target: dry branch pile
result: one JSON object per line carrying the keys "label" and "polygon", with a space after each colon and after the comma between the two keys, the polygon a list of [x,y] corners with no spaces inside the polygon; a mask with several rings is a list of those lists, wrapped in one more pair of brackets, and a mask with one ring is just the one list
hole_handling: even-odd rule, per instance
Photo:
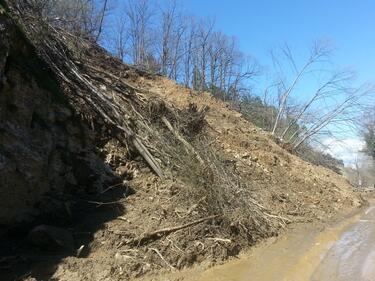
{"label": "dry branch pile", "polygon": [[[87,56],[87,52],[101,53],[105,55],[105,51],[86,40],[75,36],[62,29],[57,29],[34,16],[27,10],[27,6],[14,5],[14,12],[19,15],[18,19],[25,31],[27,37],[36,48],[37,52],[59,79],[62,87],[66,92],[74,109],[91,122],[99,119],[111,132],[130,143],[147,162],[157,175],[161,177],[163,174],[160,165],[130,126],[136,117],[138,125],[146,127],[144,116],[134,108],[142,108],[142,103],[145,103],[141,91],[122,81],[118,81],[122,73],[113,74],[104,70],[100,70],[91,65],[92,61]],[[108,56],[101,59],[110,60],[109,64],[118,63]]]}

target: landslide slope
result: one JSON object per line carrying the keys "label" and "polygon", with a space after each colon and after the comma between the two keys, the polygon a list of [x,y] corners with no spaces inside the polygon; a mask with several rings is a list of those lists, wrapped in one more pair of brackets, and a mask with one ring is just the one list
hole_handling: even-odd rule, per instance
{"label": "landslide slope", "polygon": [[359,204],[358,198],[353,192],[353,188],[344,177],[324,167],[311,164],[292,154],[278,145],[270,134],[255,126],[243,118],[239,112],[230,109],[229,105],[212,97],[210,93],[198,94],[169,80],[158,76],[153,82],[141,81],[139,86],[146,88],[155,93],[182,110],[186,108],[191,104],[196,104],[200,107],[208,109],[205,117],[208,127],[208,133],[214,141],[211,145],[225,157],[226,161],[231,163],[235,174],[239,176],[241,180],[248,183],[253,194],[262,205],[275,212],[291,216],[291,220],[298,220],[298,215],[305,219],[320,219],[334,214],[341,209]]}
{"label": "landslide slope", "polygon": [[[1,180],[2,188],[14,197],[2,197],[9,211],[8,221],[24,213],[12,208],[12,199],[20,206],[26,204],[34,221],[60,227],[72,233],[74,240],[73,248],[84,250],[65,256],[43,250],[38,243],[22,240],[36,223],[30,223],[14,238],[8,228],[5,233],[15,241],[8,240],[8,258],[0,260],[7,263],[7,276],[19,277],[21,268],[25,269],[26,276],[57,280],[125,280],[160,270],[180,269],[202,261],[215,263],[224,260],[268,237],[277,235],[291,223],[325,220],[361,205],[361,201],[344,178],[327,169],[309,164],[278,146],[269,135],[245,120],[238,112],[229,109],[228,105],[215,99],[208,93],[197,93],[165,78],[147,73],[125,65],[91,42],[52,28],[36,19],[13,9],[1,14],[1,23],[16,30],[2,39],[9,51],[0,55],[5,63],[0,70],[8,80],[3,79],[0,89],[8,98],[0,100],[3,124],[11,124],[23,118],[22,111],[28,116],[36,115],[33,128],[28,122],[18,129],[25,139],[4,138],[13,133],[14,126],[5,127],[0,133],[0,153],[10,158],[21,159],[23,154],[12,146],[14,143],[27,148],[28,155],[47,153],[44,158],[38,157],[38,174],[29,169],[34,182],[17,181],[18,190],[38,191],[38,195],[21,203],[11,184]],[[28,51],[22,58],[27,65],[37,59],[41,67],[28,73],[8,55],[13,50]],[[43,88],[37,83],[39,70],[43,77],[46,73],[57,89]],[[7,170],[7,179],[16,181],[22,162]],[[51,140],[49,150],[36,150],[33,141],[40,143],[47,137]],[[48,167],[55,150],[59,153],[52,172],[44,173],[42,167]],[[26,81],[21,85],[32,85],[29,95],[17,90],[17,81]],[[32,108],[22,107],[20,100],[36,101]],[[54,242],[56,233],[47,232],[47,236]],[[39,186],[40,179],[46,179],[42,190]],[[38,93],[37,99],[30,99],[31,93]],[[53,114],[40,110],[50,107]],[[62,99],[51,99],[58,92]],[[50,192],[47,200],[40,194]],[[55,203],[47,208],[46,201]]]}
{"label": "landslide slope", "polygon": [[[132,162],[133,166],[132,179],[127,182],[136,193],[128,197],[124,205],[126,213],[117,219],[105,223],[105,228],[96,233],[94,241],[90,246],[91,252],[87,260],[70,257],[60,264],[54,276],[60,280],[79,280],[84,276],[89,278],[128,279],[161,270],[180,269],[202,261],[209,264],[223,261],[267,237],[276,236],[290,224],[304,222],[325,221],[361,206],[362,201],[343,177],[328,169],[310,164],[291,154],[275,143],[270,135],[242,118],[240,113],[230,109],[227,103],[216,100],[208,93],[197,93],[163,77],[150,75],[143,76],[135,74],[122,80],[142,92],[151,102],[150,106],[152,129],[157,131],[160,137],[157,150],[164,155],[163,166],[165,174],[163,179],[156,177],[148,168],[136,161]],[[124,152],[117,145],[106,145],[107,156],[118,159]],[[177,135],[171,132],[163,121],[163,117],[169,119]],[[193,151],[181,141],[180,136],[193,147]],[[113,71],[102,64],[99,71]],[[84,270],[90,268],[89,273]]]}

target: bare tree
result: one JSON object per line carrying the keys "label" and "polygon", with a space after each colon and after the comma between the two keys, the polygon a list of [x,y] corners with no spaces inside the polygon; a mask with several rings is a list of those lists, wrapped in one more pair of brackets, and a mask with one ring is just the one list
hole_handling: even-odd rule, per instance
{"label": "bare tree", "polygon": [[374,101],[371,102],[367,108],[362,112],[364,112],[363,116],[361,116],[360,128],[360,132],[364,140],[366,145],[365,150],[366,154],[370,156],[375,160],[375,110]]}
{"label": "bare tree", "polygon": [[[282,55],[284,62],[273,54],[274,67],[279,73],[275,84],[278,85],[276,94],[277,100],[276,108],[277,112],[273,126],[271,131],[282,140],[291,143],[294,149],[298,149],[302,144],[314,137],[322,137],[323,134],[329,134],[336,127],[350,127],[357,121],[356,117],[362,108],[365,97],[372,93],[374,89],[370,85],[353,86],[355,76],[353,72],[345,70],[341,71],[337,71],[331,70],[330,56],[331,50],[328,45],[320,43],[315,43],[306,61],[299,67],[290,48],[286,45],[282,50]],[[313,92],[308,93],[306,89]],[[291,103],[294,99],[295,104]],[[303,93],[300,89],[304,89]]]}
{"label": "bare tree", "polygon": [[189,27],[186,32],[183,41],[183,53],[184,75],[184,83],[187,88],[191,85],[193,68],[194,59],[194,55],[196,48],[196,43],[195,39],[196,37],[197,27],[196,22],[194,18],[189,18],[188,23]]}
{"label": "bare tree", "polygon": [[184,21],[182,21],[181,24],[177,25],[176,27],[174,39],[174,51],[172,55],[172,59],[171,68],[169,75],[169,77],[175,80],[179,79],[178,78],[179,68],[182,61],[182,59],[184,55],[183,46],[182,42],[185,31],[186,33],[187,27]]}
{"label": "bare tree", "polygon": [[162,9],[161,13],[162,13],[162,40],[161,49],[162,47],[160,59],[161,61],[161,73],[166,76],[168,73],[168,66],[170,59],[171,46],[174,18],[175,18],[176,6],[176,2],[172,1],[169,6],[165,9]]}
{"label": "bare tree", "polygon": [[220,60],[223,55],[225,47],[226,36],[220,32],[215,32],[212,34],[212,38],[209,44],[208,50],[209,56],[210,65],[209,67],[211,92],[214,94],[216,88],[219,88],[217,87],[218,77],[218,72]]}
{"label": "bare tree", "polygon": [[[296,87],[302,78],[310,69],[314,64],[318,63],[328,55],[331,51],[327,45],[320,42],[316,42],[313,47],[307,61],[303,64],[301,68],[298,68],[294,58],[292,54],[288,45],[281,49],[287,60],[292,66],[293,70],[295,71],[295,75],[290,84],[288,84],[286,80],[279,77],[282,92],[279,96],[279,102],[278,111],[274,125],[272,131],[274,135],[278,127],[281,119],[285,111],[288,101],[289,97]],[[278,58],[273,54],[271,53],[274,65],[280,67],[280,62]]]}
{"label": "bare tree", "polygon": [[344,84],[353,79],[353,73],[346,71],[342,71],[338,72],[334,72],[326,81],[322,83],[309,99],[304,103],[303,103],[294,116],[285,127],[283,131],[280,136],[281,139],[284,139],[289,130],[295,125],[302,121],[305,114],[309,113],[309,109],[313,106],[318,102],[323,102],[327,100],[327,99],[331,99],[338,95],[343,94],[347,89]]}
{"label": "bare tree", "polygon": [[375,166],[372,158],[366,155],[361,152],[358,152],[351,166],[345,167],[344,171],[346,178],[354,185],[360,188],[365,188],[374,187],[375,181],[375,172],[374,174]]}
{"label": "bare tree", "polygon": [[92,0],[29,0],[27,1],[17,1],[21,5],[27,5],[33,8],[34,12],[37,13],[47,21],[54,25],[68,30],[79,36],[87,37],[93,40],[98,41],[102,35],[104,22],[109,10],[109,0],[103,0],[103,2]]}
{"label": "bare tree", "polygon": [[208,52],[210,37],[214,27],[214,22],[212,21],[202,21],[199,26],[198,29],[197,33],[198,55],[196,58],[196,66],[201,76],[200,79],[201,79],[200,84],[200,89],[198,90],[202,91],[205,90],[206,84],[206,76],[208,56]]}
{"label": "bare tree", "polygon": [[182,42],[184,34],[187,30],[187,26],[179,7],[176,2],[176,0],[169,0],[167,5],[161,9],[161,47],[160,58],[161,74],[176,80],[178,75],[179,69],[179,65],[182,59],[183,53],[183,46]]}
{"label": "bare tree", "polygon": [[113,34],[114,34],[113,43],[114,44],[113,49],[114,55],[123,61],[127,60],[126,59],[126,57],[130,52],[128,51],[129,37],[128,28],[126,24],[126,20],[123,16],[121,17],[117,18],[115,24]]}
{"label": "bare tree", "polygon": [[99,17],[97,31],[95,38],[95,41],[98,42],[102,33],[103,29],[103,25],[105,16],[107,11],[108,5],[108,0],[104,0],[102,8],[99,13]]}
{"label": "bare tree", "polygon": [[337,103],[323,107],[318,111],[315,112],[316,116],[312,121],[302,123],[299,130],[300,134],[299,138],[295,138],[292,142],[295,149],[296,149],[308,139],[320,133],[329,126],[349,125],[356,120],[356,116],[361,110],[361,103],[365,97],[373,92],[373,88],[365,85],[356,89],[342,89],[340,99],[334,99]]}
{"label": "bare tree", "polygon": [[152,54],[152,46],[153,42],[152,29],[153,22],[152,21],[155,15],[155,11],[149,0],[129,0],[125,8],[126,19],[128,23],[128,31],[131,48],[131,59],[133,64],[144,67],[147,67],[150,54]]}

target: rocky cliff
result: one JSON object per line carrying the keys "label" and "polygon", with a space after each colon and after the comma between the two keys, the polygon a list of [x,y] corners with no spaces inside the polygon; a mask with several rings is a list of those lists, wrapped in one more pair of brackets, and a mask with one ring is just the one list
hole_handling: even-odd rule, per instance
{"label": "rocky cliff", "polygon": [[96,155],[92,134],[85,124],[77,114],[62,91],[54,74],[49,67],[38,55],[35,48],[4,10],[0,8],[0,188],[1,192],[0,209],[0,224],[9,224],[31,219],[42,212],[48,212],[55,208],[63,208],[52,198],[57,198],[65,191],[93,190],[100,189],[103,182],[109,179],[103,178],[106,168]]}

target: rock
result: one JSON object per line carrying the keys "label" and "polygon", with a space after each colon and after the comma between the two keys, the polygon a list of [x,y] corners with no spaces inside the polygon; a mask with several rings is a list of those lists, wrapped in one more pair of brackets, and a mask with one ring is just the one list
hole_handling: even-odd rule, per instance
{"label": "rock", "polygon": [[69,102],[68,96],[63,91],[59,91],[60,86],[59,82],[43,61],[39,60],[34,47],[26,40],[18,26],[5,14],[0,14],[0,186],[2,193],[0,203],[0,224],[7,225],[33,220],[37,216],[45,216],[50,214],[50,210],[39,208],[48,192],[74,193],[81,188],[91,193],[95,193],[114,178],[110,173],[97,152],[95,137],[86,120],[76,112]]}
{"label": "rock", "polygon": [[29,241],[34,245],[39,247],[45,250],[64,250],[73,253],[75,249],[74,244],[74,240],[72,235],[70,231],[58,227],[46,225],[39,225],[31,230],[28,236]]}
{"label": "rock", "polygon": [[242,157],[244,159],[250,158],[251,157],[250,153],[247,152],[243,154]]}

